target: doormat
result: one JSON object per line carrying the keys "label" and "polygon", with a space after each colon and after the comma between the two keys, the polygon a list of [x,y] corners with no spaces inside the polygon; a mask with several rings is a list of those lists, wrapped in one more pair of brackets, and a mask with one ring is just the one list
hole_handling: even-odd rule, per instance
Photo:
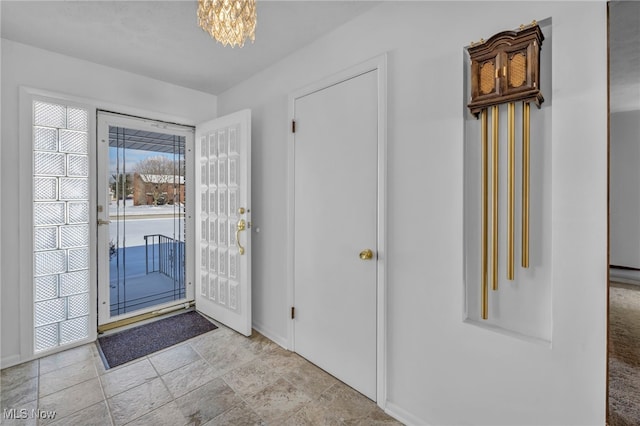
{"label": "doormat", "polygon": [[129,329],[113,334],[98,338],[98,347],[105,365],[106,369],[112,368],[184,341],[196,336],[218,328],[218,327],[195,311],[190,311]]}

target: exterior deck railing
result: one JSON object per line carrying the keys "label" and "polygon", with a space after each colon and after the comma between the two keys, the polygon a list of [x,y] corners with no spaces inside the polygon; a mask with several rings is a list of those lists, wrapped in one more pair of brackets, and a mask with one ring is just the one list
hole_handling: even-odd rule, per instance
{"label": "exterior deck railing", "polygon": [[144,235],[145,244],[146,264],[146,273],[159,272],[172,279],[176,282],[178,288],[184,288],[185,272],[184,266],[185,252],[185,245],[184,241],[178,241],[161,234]]}

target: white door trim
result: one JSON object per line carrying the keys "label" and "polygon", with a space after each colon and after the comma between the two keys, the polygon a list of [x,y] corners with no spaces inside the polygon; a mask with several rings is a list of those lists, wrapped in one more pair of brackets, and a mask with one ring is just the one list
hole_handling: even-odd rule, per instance
{"label": "white door trim", "polygon": [[[34,269],[33,258],[34,254],[32,237],[34,228],[33,219],[33,102],[37,100],[67,106],[78,107],[86,110],[88,115],[88,131],[89,183],[89,224],[96,223],[95,206],[96,202],[94,190],[96,175],[94,162],[95,156],[95,106],[88,100],[55,92],[46,91],[20,85],[19,92],[19,136],[20,146],[18,155],[19,167],[18,183],[20,196],[18,201],[19,205],[20,217],[18,225],[21,235],[18,248],[20,259],[19,267],[20,273],[20,292],[18,325],[20,342],[20,351],[19,358],[14,358],[7,362],[3,361],[3,368],[82,345],[96,340],[97,332],[94,325],[97,321],[97,291],[94,285],[97,279],[97,264],[91,263],[89,269],[89,329],[87,338],[34,353],[34,317],[35,313],[34,300]],[[90,259],[95,259],[97,237],[95,227],[89,226]]]}
{"label": "white door trim", "polygon": [[[377,194],[377,244],[378,250],[377,273],[377,337],[376,399],[378,406],[384,409],[386,401],[386,290],[386,270],[387,258],[386,235],[386,211],[387,207],[386,196],[386,163],[387,141],[386,133],[387,101],[386,87],[387,77],[387,56],[383,54],[330,76],[303,88],[295,91],[288,96],[288,123],[289,127],[287,153],[287,296],[288,306],[294,306],[294,259],[295,249],[294,245],[295,203],[294,195],[295,165],[295,156],[294,135],[290,128],[295,112],[294,108],[296,99],[374,70],[378,72],[378,171]],[[288,320],[288,349],[295,349],[293,321]]]}

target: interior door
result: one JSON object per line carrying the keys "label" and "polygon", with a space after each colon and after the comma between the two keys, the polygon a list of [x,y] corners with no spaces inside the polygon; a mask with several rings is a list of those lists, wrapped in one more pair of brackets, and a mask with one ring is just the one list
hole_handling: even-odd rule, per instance
{"label": "interior door", "polygon": [[378,169],[377,164],[378,118],[377,103],[377,71],[374,70],[295,99],[294,104],[295,124],[295,152],[294,299],[295,303],[294,340],[295,351],[372,399],[376,399],[376,377],[377,195]]}
{"label": "interior door", "polygon": [[251,190],[251,110],[245,110],[204,123],[196,127],[196,150],[197,158],[195,170],[200,196],[196,198],[196,237],[199,242],[196,257],[197,274],[196,309],[208,316],[247,336],[251,336],[251,212],[250,208]]}

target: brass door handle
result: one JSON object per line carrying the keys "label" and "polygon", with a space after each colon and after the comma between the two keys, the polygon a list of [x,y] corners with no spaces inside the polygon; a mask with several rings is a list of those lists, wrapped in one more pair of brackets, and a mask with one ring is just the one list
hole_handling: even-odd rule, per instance
{"label": "brass door handle", "polygon": [[107,225],[111,223],[111,221],[110,220],[98,219],[97,222],[98,225]]}
{"label": "brass door handle", "polygon": [[373,258],[374,254],[372,250],[371,249],[367,249],[360,252],[359,256],[361,260],[370,260]]}
{"label": "brass door handle", "polygon": [[240,255],[243,255],[245,251],[245,248],[241,245],[240,240],[240,232],[246,230],[246,223],[244,219],[240,219],[237,224],[236,235],[236,241],[239,251]]}

